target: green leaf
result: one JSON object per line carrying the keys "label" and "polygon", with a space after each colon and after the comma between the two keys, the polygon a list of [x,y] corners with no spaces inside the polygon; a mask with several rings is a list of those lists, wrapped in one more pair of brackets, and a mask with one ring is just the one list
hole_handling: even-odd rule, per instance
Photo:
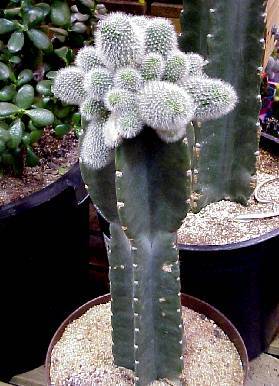
{"label": "green leaf", "polygon": [[15,31],[17,32],[13,32],[8,42],[7,46],[10,52],[15,53],[21,50],[24,44],[24,34],[23,32],[19,32]]}
{"label": "green leaf", "polygon": [[32,105],[34,98],[34,89],[31,85],[27,84],[25,85],[24,85],[18,90],[15,101],[16,105],[21,108],[24,109],[30,108],[31,104]]}
{"label": "green leaf", "polygon": [[54,120],[54,116],[52,112],[46,109],[40,108],[36,108],[38,109],[29,110],[25,112],[31,119],[33,123],[39,127],[44,127],[52,124]]}
{"label": "green leaf", "polygon": [[17,119],[11,126],[9,130],[10,136],[10,138],[8,142],[7,141],[7,146],[12,149],[16,149],[19,145],[22,139],[23,134],[24,130],[24,123],[20,120],[22,119]]}
{"label": "green leaf", "polygon": [[26,158],[26,165],[30,167],[34,167],[34,166],[38,165],[39,161],[39,157],[35,154],[30,146],[27,147]]}
{"label": "green leaf", "polygon": [[28,124],[28,128],[31,132],[32,131],[38,130],[38,127],[35,126],[31,120],[29,120]]}
{"label": "green leaf", "polygon": [[39,7],[34,6],[36,7],[27,8],[24,13],[23,20],[24,24],[30,26],[34,26],[39,24],[40,23],[41,23],[45,16],[44,15],[44,11]]}
{"label": "green leaf", "polygon": [[15,55],[13,56],[9,59],[9,61],[10,63],[15,64],[19,64],[22,60],[20,56]]}
{"label": "green leaf", "polygon": [[0,127],[0,140],[4,142],[7,142],[9,140],[10,136],[9,131],[5,129]]}
{"label": "green leaf", "polygon": [[5,149],[6,148],[5,143],[3,140],[2,141],[0,136],[0,154],[2,154]]}
{"label": "green leaf", "polygon": [[71,130],[71,126],[68,124],[59,124],[61,125],[58,125],[54,128],[55,134],[57,137],[62,137],[66,134]]}
{"label": "green leaf", "polygon": [[77,33],[81,33],[81,34],[85,32],[86,32],[87,28],[87,27],[84,23],[80,22],[77,22],[72,25],[72,31]]}
{"label": "green leaf", "polygon": [[46,74],[46,78],[52,80],[54,80],[57,74],[57,71],[50,71]]}
{"label": "green leaf", "polygon": [[4,34],[7,33],[14,31],[16,28],[16,24],[13,22],[9,20],[4,18],[0,18],[0,34]]}
{"label": "green leaf", "polygon": [[50,80],[43,80],[39,82],[38,83],[36,86],[36,91],[40,94],[45,96],[49,96],[52,95],[51,87],[53,82]]}
{"label": "green leaf", "polygon": [[49,4],[45,3],[40,3],[35,6],[39,8],[44,12],[44,17],[45,17],[49,14],[50,10],[50,8]]}
{"label": "green leaf", "polygon": [[0,128],[3,129],[8,130],[9,129],[9,125],[4,121],[1,121],[0,119]]}
{"label": "green leaf", "polygon": [[81,114],[77,112],[75,112],[72,116],[72,121],[75,126],[80,126],[81,124]]}
{"label": "green leaf", "polygon": [[0,117],[7,117],[17,113],[19,110],[19,108],[15,105],[10,103],[4,102],[0,102]]}
{"label": "green leaf", "polygon": [[14,85],[6,85],[8,86],[4,86],[0,91],[0,102],[7,102],[11,100],[12,100],[16,93],[16,90]]}
{"label": "green leaf", "polygon": [[19,15],[21,10],[20,6],[15,8],[8,8],[4,10],[4,13],[3,11],[5,17],[10,18],[14,18],[14,17]]}
{"label": "green leaf", "polygon": [[67,37],[68,35],[68,31],[65,30],[65,29],[53,27],[49,27],[49,30],[53,32],[58,35],[61,35]]}
{"label": "green leaf", "polygon": [[70,24],[71,20],[71,14],[70,9],[66,1],[54,0],[52,5],[51,6],[51,21],[54,25],[59,26],[66,26]]}
{"label": "green leaf", "polygon": [[43,32],[37,29],[30,29],[27,33],[29,38],[32,42],[38,49],[45,50],[49,49],[51,47],[51,43],[47,35]]}
{"label": "green leaf", "polygon": [[1,62],[0,63],[0,82],[1,80],[5,80],[9,79],[11,72],[9,68],[5,63]]}
{"label": "green leaf", "polygon": [[29,69],[25,69],[19,73],[17,80],[17,85],[20,86],[29,82],[33,79],[33,72]]}
{"label": "green leaf", "polygon": [[72,108],[73,107],[68,105],[64,106],[56,106],[58,105],[54,106],[54,112],[55,116],[59,118],[60,119],[66,118],[69,114]]}
{"label": "green leaf", "polygon": [[29,133],[25,133],[22,137],[22,143],[26,146],[28,146],[30,143],[30,135]]}
{"label": "green leaf", "polygon": [[30,144],[36,143],[41,138],[43,134],[43,130],[33,130],[29,135],[30,140]]}
{"label": "green leaf", "polygon": [[72,49],[69,48],[64,46],[65,47],[58,48],[60,49],[55,49],[54,51],[60,58],[64,60],[64,61],[67,65],[71,63],[73,61],[74,55]]}

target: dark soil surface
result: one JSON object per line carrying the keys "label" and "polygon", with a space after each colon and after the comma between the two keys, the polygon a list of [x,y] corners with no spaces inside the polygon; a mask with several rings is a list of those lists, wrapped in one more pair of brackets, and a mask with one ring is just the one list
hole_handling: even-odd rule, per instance
{"label": "dark soil surface", "polygon": [[55,181],[69,170],[72,165],[78,160],[78,141],[75,134],[72,132],[66,135],[61,139],[55,137],[52,129],[45,129],[45,133],[34,148],[35,153],[40,157],[40,164],[35,167],[25,167],[22,177],[0,176],[0,206],[6,204],[16,201],[44,188]]}

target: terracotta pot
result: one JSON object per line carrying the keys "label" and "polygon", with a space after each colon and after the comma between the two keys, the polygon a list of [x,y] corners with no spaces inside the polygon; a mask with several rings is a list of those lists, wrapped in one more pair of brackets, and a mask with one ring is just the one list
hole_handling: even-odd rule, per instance
{"label": "terracotta pot", "polygon": [[[247,352],[243,341],[239,333],[233,325],[225,316],[212,306],[196,298],[182,293],[181,298],[182,305],[187,307],[199,313],[203,314],[214,321],[225,333],[234,344],[240,356],[245,376],[244,385],[246,382],[248,373],[249,365]],[[97,305],[107,303],[110,299],[110,295],[105,295],[90,301],[79,308],[68,317],[60,326],[53,337],[49,346],[45,363],[46,371],[47,386],[51,386],[50,379],[51,353],[54,347],[61,338],[67,326],[72,322],[81,316],[92,307]]]}

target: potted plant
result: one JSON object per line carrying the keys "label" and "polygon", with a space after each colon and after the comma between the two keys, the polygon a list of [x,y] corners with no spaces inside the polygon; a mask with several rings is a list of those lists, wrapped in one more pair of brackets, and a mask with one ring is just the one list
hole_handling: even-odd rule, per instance
{"label": "potted plant", "polygon": [[[77,147],[77,135],[80,129],[80,115],[75,106],[67,106],[58,101],[51,90],[55,71],[74,60],[76,49],[82,47],[85,41],[91,41],[94,26],[104,9],[92,1],[73,3],[69,1],[48,1],[42,2],[13,0],[1,2],[0,17],[0,207],[1,270],[2,274],[1,287],[1,307],[5,318],[1,318],[1,344],[5,354],[0,370],[0,378],[8,380],[13,375],[30,369],[42,363],[49,338],[67,314],[87,299],[97,294],[93,286],[88,287],[88,196],[81,178],[77,156],[71,155]],[[74,279],[79,288],[75,294],[62,290],[68,282]],[[34,333],[39,322],[43,326],[39,334]],[[15,289],[8,294],[7,289],[12,285]],[[19,324],[18,315],[26,315]],[[30,354],[26,355],[26,346]]]}
{"label": "potted plant", "polygon": [[[232,111],[237,102],[237,95],[229,83],[207,77],[202,70],[205,61],[199,55],[182,53],[178,48],[176,35],[173,25],[166,19],[149,19],[116,13],[106,17],[97,27],[95,47],[88,47],[80,51],[77,56],[76,65],[60,70],[57,74],[54,85],[54,94],[64,102],[79,104],[85,130],[80,140],[80,164],[84,181],[95,205],[110,223],[111,239],[109,256],[110,266],[113,353],[115,365],[135,370],[135,385],[147,385],[160,378],[168,378],[173,385],[177,383],[183,366],[183,325],[181,317],[180,279],[176,233],[189,208],[192,175],[189,142],[187,138],[187,126],[194,118],[205,120],[216,119]],[[83,307],[66,320],[51,343],[47,360],[48,383],[51,383],[50,372],[52,366],[59,369],[63,364],[63,358],[57,357],[51,359],[53,346],[61,337],[67,325],[80,316],[92,306],[109,301],[107,296]],[[95,381],[90,378],[82,379],[76,374],[69,374],[69,379],[51,380],[56,384],[88,384]],[[83,357],[75,357],[74,361],[81,370],[84,365]],[[83,346],[82,331],[78,331],[77,337]],[[72,364],[70,351],[64,354]],[[183,298],[183,304],[192,305]]]}
{"label": "potted plant", "polygon": [[[202,123],[200,128],[196,123],[192,135],[195,176],[194,189],[197,194],[192,202],[192,209],[196,212],[211,202],[230,199],[245,205],[256,187],[256,174],[259,155],[259,141],[261,129],[258,117],[261,99],[259,93],[262,68],[262,61],[265,44],[263,37],[266,16],[264,2],[260,0],[238,1],[216,1],[213,8],[210,1],[184,0],[181,17],[182,33],[180,37],[180,47],[185,51],[191,51],[204,55],[208,61],[205,72],[210,76],[217,76],[231,83],[238,93],[239,104],[232,113],[216,121]],[[239,330],[245,342],[250,359],[263,352],[271,341],[277,329],[279,317],[279,294],[277,289],[275,273],[279,269],[276,248],[278,243],[279,229],[276,228],[259,236],[239,242],[229,242],[224,245],[207,245],[200,243],[193,245],[185,243],[179,245],[181,261],[181,272],[182,288],[186,292],[210,302],[225,313]],[[247,228],[244,232],[249,233]]]}

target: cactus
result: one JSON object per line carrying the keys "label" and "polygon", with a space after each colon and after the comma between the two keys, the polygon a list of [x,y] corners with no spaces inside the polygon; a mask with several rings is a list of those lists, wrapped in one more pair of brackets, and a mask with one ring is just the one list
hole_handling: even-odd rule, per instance
{"label": "cactus", "polygon": [[[193,209],[198,210],[209,203],[223,199],[230,199],[245,204],[255,187],[256,162],[259,154],[258,145],[260,130],[258,115],[260,104],[259,89],[260,77],[264,40],[262,39],[264,28],[264,2],[260,0],[214,0],[185,0],[181,16],[182,32],[179,43],[184,52],[191,51],[206,56],[208,63],[205,70],[209,76],[221,78],[233,85],[237,92],[240,103],[232,113],[216,121],[203,123],[195,122],[194,127],[194,150],[196,174],[196,191],[197,195],[193,196]],[[197,121],[202,120],[200,116]]]}
{"label": "cactus", "polygon": [[162,55],[154,53],[150,53],[144,57],[141,67],[141,72],[142,76],[145,81],[152,80],[160,80],[164,74],[165,65],[164,62]]}
{"label": "cactus", "polygon": [[[176,246],[176,231],[187,214],[192,186],[191,153],[186,136],[192,130],[190,122],[197,115],[206,120],[225,114],[234,108],[237,98],[233,88],[227,83],[206,77],[201,80],[199,75],[205,61],[193,54],[185,55],[177,49],[177,40],[171,23],[164,19],[148,20],[116,13],[107,17],[98,27],[96,42],[98,57],[102,58],[103,66],[94,67],[84,74],[85,82],[72,81],[80,90],[81,85],[87,97],[80,102],[80,111],[84,118],[84,132],[80,144],[80,164],[83,177],[93,201],[98,209],[111,224],[111,242],[109,255],[112,304],[112,326],[113,352],[115,364],[135,370],[136,386],[145,386],[157,379],[166,378],[176,382],[183,368],[182,334],[183,330],[181,315],[178,252]],[[57,76],[55,89],[58,97],[73,93],[68,77]],[[134,26],[141,21],[146,32],[143,39],[138,35],[142,32]],[[137,42],[140,46],[133,46],[131,42]],[[81,76],[79,67],[76,76]],[[146,54],[138,57],[139,52]]]}

